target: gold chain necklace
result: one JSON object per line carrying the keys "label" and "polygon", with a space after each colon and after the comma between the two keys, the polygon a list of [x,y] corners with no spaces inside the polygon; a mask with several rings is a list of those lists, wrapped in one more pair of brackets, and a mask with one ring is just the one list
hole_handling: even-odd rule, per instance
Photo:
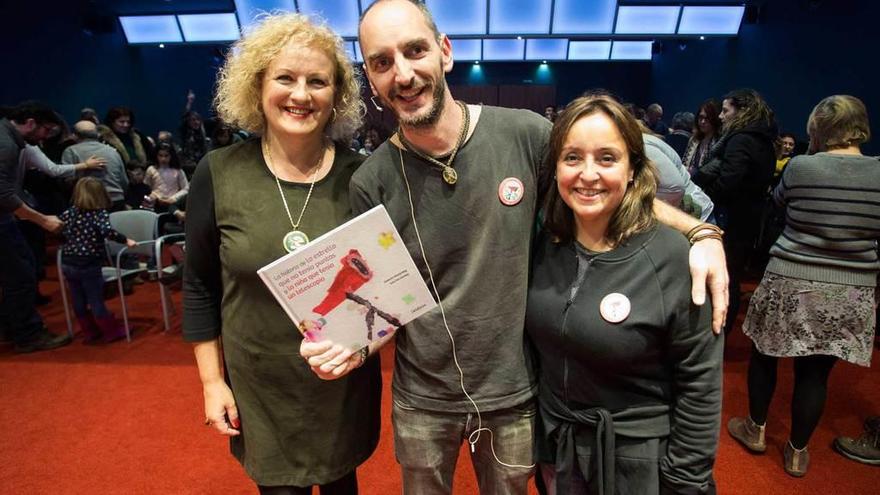
{"label": "gold chain necklace", "polygon": [[470,123],[469,111],[466,104],[460,101],[456,101],[456,103],[462,111],[462,126],[456,143],[445,163],[416,149],[404,136],[402,131],[398,130],[397,134],[400,141],[408,151],[418,156],[425,161],[440,168],[442,172],[443,179],[448,185],[453,185],[457,182],[458,176],[452,165],[457,153],[465,140],[469,129]]}
{"label": "gold chain necklace", "polygon": [[264,139],[263,144],[263,151],[266,162],[269,169],[274,178],[286,212],[289,220],[292,227],[291,231],[285,234],[282,240],[282,245],[287,252],[292,252],[298,248],[306,245],[309,241],[309,237],[303,232],[298,230],[312,194],[319,171],[323,163],[324,157],[324,150],[323,146],[313,173],[311,183],[305,200],[296,222],[293,221],[291,213],[272,161],[271,153],[268,142]]}

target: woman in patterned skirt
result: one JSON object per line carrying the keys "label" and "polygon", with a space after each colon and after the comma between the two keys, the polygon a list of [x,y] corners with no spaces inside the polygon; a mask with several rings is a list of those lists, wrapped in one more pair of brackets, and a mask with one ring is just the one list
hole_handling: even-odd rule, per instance
{"label": "woman in patterned skirt", "polygon": [[811,155],[797,156],[791,160],[774,192],[774,200],[787,208],[785,229],[770,251],[771,258],[764,276],[752,299],[743,327],[745,333],[754,343],[748,371],[749,417],[734,417],[728,424],[729,433],[751,452],[765,452],[765,427],[769,406],[775,389],[777,357],[794,357],[795,379],[791,412],[791,433],[784,449],[784,468],[789,475],[800,477],[806,473],[809,462],[807,444],[821,417],[826,397],[827,380],[837,359],[869,367],[875,328],[875,290],[880,263],[877,253],[877,240],[880,235],[880,163],[874,158],[863,156],[859,146],[871,137],[864,103],[852,96],[836,95],[823,99],[813,110],[807,123]]}

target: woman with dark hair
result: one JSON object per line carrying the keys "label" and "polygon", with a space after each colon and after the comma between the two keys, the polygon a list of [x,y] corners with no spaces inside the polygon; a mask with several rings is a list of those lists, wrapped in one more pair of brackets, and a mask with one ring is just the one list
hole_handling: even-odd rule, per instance
{"label": "woman with dark hair", "polygon": [[744,333],[754,342],[748,372],[749,416],[733,418],[728,424],[729,433],[748,450],[760,453],[766,450],[765,429],[770,403],[775,391],[778,357],[794,357],[794,387],[791,409],[791,431],[784,449],[784,469],[790,475],[800,477],[806,473],[809,463],[807,444],[822,415],[827,392],[827,381],[833,366],[840,359],[862,366],[870,366],[876,321],[875,296],[879,264],[876,244],[880,238],[880,163],[874,158],[861,155],[860,146],[871,137],[866,108],[860,100],[847,94],[824,98],[812,111],[807,126],[812,154],[793,157],[773,193],[775,201],[787,208],[785,229],[770,251],[771,258],[763,278],[753,296],[743,326]]}
{"label": "woman with dark hair", "polygon": [[760,231],[763,209],[775,166],[776,157],[774,144],[777,137],[777,127],[773,113],[759,93],[751,89],[739,89],[730,92],[724,97],[720,114],[722,135],[718,142],[708,151],[708,161],[698,168],[692,179],[710,196],[716,206],[715,213],[718,225],[726,231],[724,238],[730,284],[729,288],[730,304],[724,332],[729,333],[737,316],[740,303],[740,284],[753,251],[753,247]]}
{"label": "woman with dark hair", "polygon": [[721,411],[721,365],[723,340],[711,332],[711,307],[692,305],[688,272],[688,244],[678,232],[657,222],[652,207],[657,184],[653,165],[646,156],[641,130],[634,117],[612,98],[604,95],[590,95],[574,100],[558,118],[551,133],[543,180],[551,185],[544,204],[545,223],[537,241],[527,302],[526,330],[540,360],[539,413],[536,428],[536,456],[549,494],[594,493],[715,493],[712,473]]}
{"label": "woman with dark hair", "polygon": [[116,149],[121,155],[123,162],[127,165],[133,160],[138,160],[142,163],[146,163],[153,154],[153,146],[147,138],[143,136],[134,128],[135,118],[133,111],[129,107],[112,107],[105,116],[104,124],[98,126],[98,130],[102,140]]}
{"label": "woman with dark hair", "polygon": [[210,149],[210,141],[206,133],[203,120],[199,113],[190,109],[183,116],[181,121],[180,130],[181,149],[180,156],[181,166],[188,176],[191,176],[194,171],[196,166],[201,159]]}
{"label": "woman with dark hair", "polygon": [[218,149],[242,141],[242,139],[231,126],[217,119],[211,136],[210,145],[211,150]]}
{"label": "woman with dark hair", "polygon": [[683,154],[683,162],[693,178],[698,169],[708,160],[709,156],[708,152],[716,143],[719,137],[722,124],[719,117],[720,108],[716,99],[708,99],[701,104],[694,121],[693,133],[690,138]]}

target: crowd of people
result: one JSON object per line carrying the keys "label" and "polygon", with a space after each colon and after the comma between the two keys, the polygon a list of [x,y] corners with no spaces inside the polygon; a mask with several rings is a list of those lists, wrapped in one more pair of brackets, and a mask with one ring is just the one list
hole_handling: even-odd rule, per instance
{"label": "crowd of people", "polygon": [[[748,375],[749,415],[733,417],[726,428],[750,452],[765,452],[767,419],[779,358],[794,358],[795,377],[790,436],[784,448],[784,470],[799,478],[809,467],[808,442],[822,415],[829,375],[838,359],[869,367],[875,338],[880,205],[880,163],[859,149],[871,137],[866,108],[855,96],[833,95],[816,104],[806,125],[810,146],[803,151],[795,134],[779,132],[773,111],[758,91],[738,88],[664,122],[660,103],[641,109],[602,91],[589,91],[565,105],[547,105],[544,114],[455,101],[444,78],[453,65],[452,46],[423,3],[407,0],[380,0],[365,10],[357,31],[373,105],[393,113],[400,126],[393,134],[365,123],[359,74],[334,31],[298,14],[271,14],[236,42],[218,76],[214,120],[191,110],[196,96],[189,91],[177,135],[161,130],[154,138],[137,130],[132,109],[112,107],[102,123],[93,109],[84,109],[71,131],[53,109],[30,101],[4,111],[0,126],[0,251],[3,262],[2,320],[17,352],[48,350],[71,342],[47,330],[35,309],[42,243],[26,241],[25,229],[63,233],[65,269],[84,341],[114,341],[123,335],[96,290],[103,241],[132,242],[109,227],[108,212],[141,208],[171,213],[186,228],[183,337],[193,345],[204,397],[205,425],[230,439],[230,449],[263,494],[357,494],[357,467],[374,452],[379,438],[381,379],[378,350],[392,340],[396,348],[392,389],[392,436],[406,494],[450,494],[459,448],[467,441],[481,493],[525,493],[533,475],[541,493],[716,493],[713,470],[721,422],[723,339],[733,326],[747,269],[765,272],[749,302],[743,330],[753,343]],[[262,284],[257,269],[379,204],[384,205],[439,304],[438,308],[360,350],[292,336],[293,325]],[[864,436],[836,440],[839,452],[861,462],[880,464],[880,421],[866,420]],[[46,181],[27,182],[26,173],[52,176],[53,190],[31,190]],[[501,195],[504,184],[514,184],[515,194]],[[73,199],[56,197],[59,183]]]}

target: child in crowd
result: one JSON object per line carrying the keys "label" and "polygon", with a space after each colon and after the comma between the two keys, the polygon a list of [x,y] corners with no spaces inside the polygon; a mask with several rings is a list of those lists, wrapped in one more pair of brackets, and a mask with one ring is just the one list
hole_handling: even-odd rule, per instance
{"label": "child in crowd", "polygon": [[128,168],[129,184],[126,194],[126,203],[128,209],[141,209],[144,205],[145,201],[152,203],[151,195],[152,191],[151,187],[144,183],[145,174],[145,170],[142,164]]}
{"label": "child in crowd", "polygon": [[150,197],[155,200],[155,211],[160,212],[167,211],[168,207],[176,202],[187,194],[189,186],[185,173],[181,170],[181,166],[174,147],[166,143],[161,143],[157,146],[155,159],[156,165],[147,168],[144,181],[151,189]]}
{"label": "child in crowd", "polygon": [[108,343],[125,337],[125,331],[106,307],[103,300],[104,281],[101,268],[105,257],[104,239],[111,239],[131,247],[135,246],[136,242],[113,230],[110,224],[107,208],[111,205],[110,197],[100,180],[90,177],[86,177],[79,180],[75,185],[72,197],[73,205],[58,217],[65,223],[62,232],[65,238],[65,243],[62,247],[62,269],[71,293],[75,314],[86,344],[94,342],[103,335],[104,342]]}

